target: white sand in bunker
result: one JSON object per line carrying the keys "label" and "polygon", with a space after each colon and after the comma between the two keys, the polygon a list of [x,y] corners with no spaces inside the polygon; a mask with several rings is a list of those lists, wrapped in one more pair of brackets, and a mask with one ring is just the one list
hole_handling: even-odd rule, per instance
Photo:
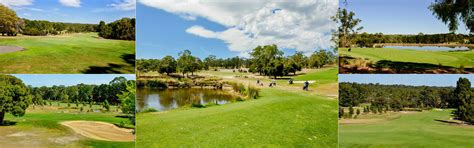
{"label": "white sand in bunker", "polygon": [[4,53],[8,53],[13,52],[24,50],[24,48],[17,46],[0,46],[0,54]]}
{"label": "white sand in bunker", "polygon": [[120,128],[112,124],[104,122],[90,121],[64,121],[66,122],[61,122],[61,124],[70,128],[74,130],[75,132],[80,134],[86,137],[99,140],[112,141],[116,141],[125,142],[134,141],[134,136],[132,133],[132,129],[130,129]]}

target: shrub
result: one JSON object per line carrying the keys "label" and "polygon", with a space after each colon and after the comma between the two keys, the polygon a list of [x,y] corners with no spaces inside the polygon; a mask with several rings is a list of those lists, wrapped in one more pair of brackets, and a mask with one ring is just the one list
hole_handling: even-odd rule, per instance
{"label": "shrub", "polygon": [[153,112],[157,112],[159,111],[154,108],[147,108],[141,111],[143,113]]}
{"label": "shrub", "polygon": [[248,97],[253,99],[257,99],[259,97],[259,93],[260,89],[249,85],[248,88]]}
{"label": "shrub", "polygon": [[198,103],[192,103],[192,105],[190,106],[197,108],[205,108],[206,106],[202,104]]}
{"label": "shrub", "polygon": [[167,84],[165,82],[157,80],[150,80],[146,82],[146,86],[152,88],[167,88]]}

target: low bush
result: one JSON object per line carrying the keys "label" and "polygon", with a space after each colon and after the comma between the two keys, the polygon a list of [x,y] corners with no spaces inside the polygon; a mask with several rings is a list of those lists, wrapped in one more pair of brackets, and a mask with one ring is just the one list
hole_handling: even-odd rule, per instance
{"label": "low bush", "polygon": [[143,113],[153,112],[157,112],[159,111],[154,108],[147,108],[141,111]]}

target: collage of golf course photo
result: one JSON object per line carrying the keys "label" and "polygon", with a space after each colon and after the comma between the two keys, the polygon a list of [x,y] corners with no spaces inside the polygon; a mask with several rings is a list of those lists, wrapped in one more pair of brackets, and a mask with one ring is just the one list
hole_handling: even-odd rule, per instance
{"label": "collage of golf course photo", "polygon": [[0,148],[61,147],[133,148],[216,147],[284,147],[350,148],[474,148],[474,0],[200,0],[0,0]]}

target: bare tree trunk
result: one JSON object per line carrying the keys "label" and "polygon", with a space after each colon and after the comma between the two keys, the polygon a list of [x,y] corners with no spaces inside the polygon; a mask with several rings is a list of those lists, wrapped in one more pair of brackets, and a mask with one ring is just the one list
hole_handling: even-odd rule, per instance
{"label": "bare tree trunk", "polygon": [[0,125],[4,125],[3,124],[5,112],[0,112]]}

